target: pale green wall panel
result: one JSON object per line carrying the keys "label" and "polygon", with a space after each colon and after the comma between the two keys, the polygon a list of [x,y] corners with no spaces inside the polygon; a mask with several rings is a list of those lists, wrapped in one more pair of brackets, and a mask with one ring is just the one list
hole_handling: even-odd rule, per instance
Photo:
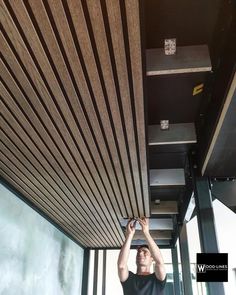
{"label": "pale green wall panel", "polygon": [[3,186],[0,183],[0,295],[81,295],[83,257],[83,249],[72,241],[50,223]]}

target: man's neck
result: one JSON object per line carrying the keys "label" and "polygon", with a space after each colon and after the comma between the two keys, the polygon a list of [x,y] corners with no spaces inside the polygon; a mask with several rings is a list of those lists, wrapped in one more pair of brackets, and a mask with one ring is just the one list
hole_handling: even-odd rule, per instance
{"label": "man's neck", "polygon": [[137,268],[137,274],[140,275],[149,275],[150,273],[150,267],[145,266],[141,266]]}

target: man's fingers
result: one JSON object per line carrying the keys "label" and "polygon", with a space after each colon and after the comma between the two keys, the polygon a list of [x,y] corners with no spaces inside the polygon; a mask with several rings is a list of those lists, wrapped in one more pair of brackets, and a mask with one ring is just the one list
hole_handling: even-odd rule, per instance
{"label": "man's fingers", "polygon": [[131,229],[133,228],[135,229],[137,222],[142,226],[148,225],[148,219],[145,217],[141,217],[143,218],[134,218],[136,219],[130,218],[127,224],[127,228]]}
{"label": "man's fingers", "polygon": [[144,222],[146,218],[144,217],[140,218],[138,218],[138,220]]}
{"label": "man's fingers", "polygon": [[128,222],[128,225],[131,225],[133,221],[133,219],[131,217]]}
{"label": "man's fingers", "polygon": [[135,228],[137,220],[131,219],[130,218],[127,224],[128,229],[129,228],[133,228],[134,227]]}
{"label": "man's fingers", "polygon": [[145,224],[142,219],[138,218],[138,221],[140,225],[144,225]]}

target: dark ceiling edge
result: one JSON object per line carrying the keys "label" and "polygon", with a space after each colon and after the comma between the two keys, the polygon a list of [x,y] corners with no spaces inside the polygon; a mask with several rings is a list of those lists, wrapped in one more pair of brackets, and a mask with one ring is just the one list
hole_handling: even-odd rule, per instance
{"label": "dark ceiling edge", "polygon": [[2,177],[0,177],[0,184],[1,184],[18,198],[21,200],[32,209],[38,213],[39,215],[45,219],[57,229],[62,233],[76,244],[83,249],[88,249],[77,241],[61,227],[54,221],[49,217],[40,209],[32,202],[29,200],[21,193],[15,188],[7,181]]}
{"label": "dark ceiling edge", "polygon": [[151,217],[151,192],[149,182],[150,184],[150,178],[149,173],[150,167],[149,162],[149,158],[148,129],[148,102],[147,97],[148,99],[147,90],[147,86],[146,65],[146,40],[145,15],[146,17],[145,10],[145,5],[144,1],[140,0],[138,0],[139,4],[139,10],[140,30],[141,49],[142,67],[143,88],[144,112],[145,127],[146,141],[146,154],[147,170],[148,190],[149,211]]}
{"label": "dark ceiling edge", "polygon": [[[222,100],[218,105],[218,109],[213,112],[212,110],[211,114],[210,119],[206,120],[203,127],[200,128],[202,128],[206,127],[207,130],[204,133],[204,137],[200,138],[198,133],[199,143],[200,143],[197,153],[198,151],[198,156],[199,170],[198,172],[200,176],[205,161],[213,138],[219,121],[224,104],[226,100],[229,89],[230,89],[231,83],[233,79],[236,66],[234,66],[231,72],[230,77],[224,91],[224,96]],[[217,177],[217,175],[207,175],[210,177]],[[230,175],[226,176],[230,178]],[[214,122],[213,124],[213,120],[215,120]],[[205,138],[205,143],[204,141]]]}
{"label": "dark ceiling edge", "polygon": [[[205,149],[202,158],[201,156],[201,161],[199,167],[199,173],[202,175],[206,175],[212,178],[217,177],[217,175],[207,175],[207,166],[210,159],[210,156],[208,159],[208,156],[212,143],[214,137],[216,133],[220,119],[222,115],[222,112],[224,108],[226,101],[228,97],[228,94],[232,85],[235,75],[236,66],[235,63],[233,67],[231,70],[229,79],[225,89],[223,98],[219,107],[219,109],[213,126],[210,132],[210,135]],[[226,175],[225,178],[235,176],[233,175]],[[229,106],[227,107],[226,113],[227,113]],[[226,115],[225,113],[224,118],[223,121],[224,121]],[[221,130],[222,125],[219,129]],[[218,137],[219,136],[217,136],[216,141]]]}

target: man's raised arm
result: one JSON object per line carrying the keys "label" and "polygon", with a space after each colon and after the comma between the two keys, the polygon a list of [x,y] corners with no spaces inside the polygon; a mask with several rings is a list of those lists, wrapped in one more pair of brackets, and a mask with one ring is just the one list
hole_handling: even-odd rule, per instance
{"label": "man's raised arm", "polygon": [[129,275],[128,266],[128,264],[127,266],[129,256],[131,243],[135,232],[135,227],[136,221],[132,220],[130,220],[127,225],[126,230],[126,238],[124,243],[120,251],[117,264],[118,266],[118,273],[120,281],[123,282],[127,280]]}
{"label": "man's raised arm", "polygon": [[138,221],[140,224],[142,228],[143,233],[148,243],[151,254],[155,262],[155,274],[157,278],[161,281],[163,281],[164,280],[166,276],[166,272],[163,258],[161,252],[159,248],[151,236],[149,230],[149,219],[145,218],[140,219],[139,217]]}

